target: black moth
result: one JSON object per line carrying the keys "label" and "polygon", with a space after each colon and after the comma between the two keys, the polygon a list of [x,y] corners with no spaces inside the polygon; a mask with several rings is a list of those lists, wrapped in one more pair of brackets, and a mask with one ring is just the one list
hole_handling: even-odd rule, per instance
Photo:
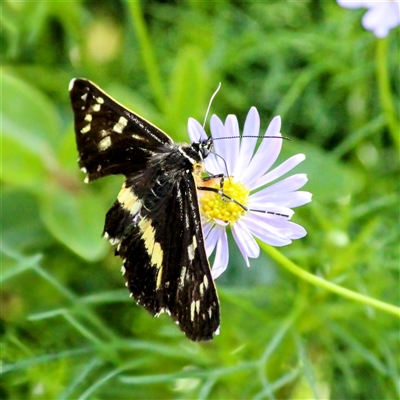
{"label": "black moth", "polygon": [[212,139],[190,144],[175,144],[168,135],[147,121],[118,103],[93,83],[85,79],[73,79],[69,87],[71,102],[74,114],[76,139],[79,155],[79,165],[87,175],[86,182],[113,174],[122,174],[127,178],[116,200],[106,215],[104,234],[116,248],[115,253],[123,259],[122,270],[132,297],[155,317],[164,312],[169,313],[189,339],[196,341],[210,340],[219,331],[220,319],[219,300],[211,273],[205,250],[196,188],[202,184],[203,160],[210,151]]}

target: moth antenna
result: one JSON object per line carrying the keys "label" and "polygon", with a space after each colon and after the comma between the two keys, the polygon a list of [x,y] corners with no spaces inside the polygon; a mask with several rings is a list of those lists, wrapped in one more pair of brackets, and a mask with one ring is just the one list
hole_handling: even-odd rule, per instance
{"label": "moth antenna", "polygon": [[225,137],[213,138],[213,140],[222,140],[227,139],[246,138],[256,138],[263,139],[272,138],[276,138],[290,141],[291,139],[287,137],[281,136],[259,136],[247,135],[245,136],[237,136]]}
{"label": "moth antenna", "polygon": [[211,97],[210,101],[209,102],[205,117],[203,125],[203,130],[205,127],[208,116],[209,111],[211,107],[213,100],[220,89],[221,85],[221,83],[220,81],[217,88]]}
{"label": "moth antenna", "polygon": [[[289,140],[290,142],[290,138],[281,136],[257,136],[248,135],[244,136],[234,136],[228,137],[212,138],[213,142],[215,140],[227,139],[248,138],[258,138],[262,139],[271,138],[276,138],[284,140]],[[216,156],[217,157],[221,158],[224,164],[226,173],[226,175],[230,181],[230,177],[226,162],[225,160],[222,156],[215,152],[211,150],[210,152]],[[219,86],[217,90],[214,94],[213,98],[219,89]],[[251,210],[254,211],[259,211],[257,210]]]}

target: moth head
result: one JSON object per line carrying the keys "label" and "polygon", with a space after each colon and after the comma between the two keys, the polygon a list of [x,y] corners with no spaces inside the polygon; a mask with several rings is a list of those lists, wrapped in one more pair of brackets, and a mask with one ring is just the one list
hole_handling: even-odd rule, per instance
{"label": "moth head", "polygon": [[197,142],[192,143],[191,147],[198,153],[202,160],[203,159],[204,159],[210,154],[213,143],[213,138],[209,138],[203,141]]}

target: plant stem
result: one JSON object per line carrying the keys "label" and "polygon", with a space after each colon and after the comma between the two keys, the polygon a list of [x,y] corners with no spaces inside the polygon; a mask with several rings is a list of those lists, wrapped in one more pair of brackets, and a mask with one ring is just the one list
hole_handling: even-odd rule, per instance
{"label": "plant stem", "polygon": [[278,251],[276,248],[260,243],[262,249],[274,259],[277,263],[305,281],[319,287],[330,291],[357,302],[379,309],[388,313],[393,314],[400,318],[400,307],[395,306],[384,302],[361,294],[342,287],[310,273],[304,270],[295,264]]}
{"label": "plant stem", "polygon": [[379,93],[383,111],[386,119],[388,128],[396,149],[400,152],[400,142],[399,121],[397,120],[390,86],[390,79],[388,70],[389,68],[387,61],[388,57],[388,38],[377,40],[376,57],[376,70]]}

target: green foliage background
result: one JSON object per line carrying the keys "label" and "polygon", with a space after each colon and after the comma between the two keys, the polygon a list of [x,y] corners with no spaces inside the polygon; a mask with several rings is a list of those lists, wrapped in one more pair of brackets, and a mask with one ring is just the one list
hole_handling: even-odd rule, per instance
{"label": "green foliage background", "polygon": [[[287,2],[134,2],[120,1],[1,2],[1,121],[2,291],[1,298],[2,380],[0,399],[392,399],[399,398],[399,310],[399,281],[399,27],[393,31],[382,41],[361,27],[362,10],[342,9],[333,1]],[[166,315],[154,320],[130,299],[119,271],[121,262],[101,235],[104,216],[117,194],[123,179],[115,176],[86,186],[78,166],[67,87],[72,77],[85,77],[94,81],[122,103],[158,125],[177,140],[187,141],[186,125],[189,115],[202,121],[210,96],[220,81],[223,85],[211,108],[222,119],[231,112],[237,115],[242,126],[250,105],[259,108],[263,130],[275,114],[283,117],[282,133],[293,140],[285,143],[282,159],[301,152],[308,157],[295,171],[309,174],[306,189],[314,194],[312,204],[297,209],[293,220],[307,228],[308,236],[278,251],[268,248],[248,269],[232,244],[229,270],[217,281],[222,307],[222,333],[210,343],[191,343]],[[321,279],[353,291],[348,294],[333,291],[321,284]],[[318,278],[314,281],[299,273],[299,268]],[[298,265],[287,270],[287,258]]]}

